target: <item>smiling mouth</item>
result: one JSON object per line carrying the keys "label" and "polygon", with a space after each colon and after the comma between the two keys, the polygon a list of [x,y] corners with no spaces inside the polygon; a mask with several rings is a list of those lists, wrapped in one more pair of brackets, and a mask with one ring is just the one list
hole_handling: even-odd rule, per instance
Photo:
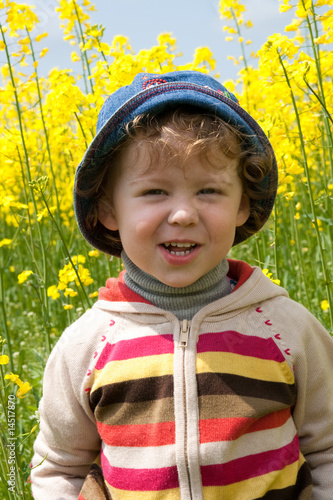
{"label": "smiling mouth", "polygon": [[197,243],[186,243],[172,242],[168,242],[163,244],[163,245],[170,254],[179,256],[183,256],[188,255],[197,247]]}

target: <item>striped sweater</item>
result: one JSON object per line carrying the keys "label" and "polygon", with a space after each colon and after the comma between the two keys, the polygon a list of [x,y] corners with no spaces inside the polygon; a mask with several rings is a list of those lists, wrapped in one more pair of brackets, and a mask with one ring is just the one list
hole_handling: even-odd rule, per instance
{"label": "striped sweater", "polygon": [[[272,284],[257,268],[253,269],[243,263],[230,261],[230,270],[239,283],[232,294],[203,308],[190,321],[178,321],[172,313],[156,308],[126,287],[122,278],[109,280],[96,305],[64,334],[51,356],[45,373],[44,394],[41,406],[41,430],[35,445],[34,467],[47,453],[47,459],[32,472],[34,499],[130,500],[253,500],[257,499],[326,500],[333,498],[333,390],[332,386],[333,342],[315,319],[301,306],[291,301],[283,289]],[[319,365],[323,371],[318,378]]]}

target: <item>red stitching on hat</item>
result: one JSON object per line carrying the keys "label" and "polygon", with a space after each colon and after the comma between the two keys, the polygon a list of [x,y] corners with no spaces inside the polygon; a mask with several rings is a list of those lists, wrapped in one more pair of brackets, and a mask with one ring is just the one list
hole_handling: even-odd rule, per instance
{"label": "red stitching on hat", "polygon": [[167,81],[163,79],[155,78],[156,79],[151,79],[144,82],[143,85],[143,89],[145,90],[148,88],[165,83],[167,83]]}

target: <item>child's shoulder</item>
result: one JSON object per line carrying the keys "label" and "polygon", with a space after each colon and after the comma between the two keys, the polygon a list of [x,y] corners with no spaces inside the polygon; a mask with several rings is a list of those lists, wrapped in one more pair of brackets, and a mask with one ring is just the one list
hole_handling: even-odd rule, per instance
{"label": "child's shoulder", "polygon": [[277,321],[279,321],[285,325],[289,325],[290,328],[294,327],[307,329],[306,330],[315,328],[324,329],[324,328],[317,318],[302,304],[285,295],[281,294],[267,300],[267,306],[271,313]]}
{"label": "child's shoulder", "polygon": [[318,319],[303,305],[286,296],[280,295],[266,301],[261,309],[265,312],[266,325],[273,330],[275,339],[281,340],[286,347],[285,351],[288,356],[294,356],[309,357],[314,351],[323,352],[330,352],[333,360],[333,339]]}
{"label": "child's shoulder", "polygon": [[91,352],[99,342],[101,337],[105,332],[110,322],[111,312],[102,309],[96,304],[90,309],[84,312],[81,316],[65,329],[53,349],[51,357],[56,355],[71,358],[71,356],[80,357],[80,352],[83,356],[85,352]]}

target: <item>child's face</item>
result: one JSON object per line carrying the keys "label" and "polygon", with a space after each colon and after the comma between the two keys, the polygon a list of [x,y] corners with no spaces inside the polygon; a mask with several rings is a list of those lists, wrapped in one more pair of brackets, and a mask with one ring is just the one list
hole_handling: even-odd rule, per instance
{"label": "child's face", "polygon": [[149,169],[150,161],[147,146],[141,142],[139,149],[136,143],[129,145],[122,155],[120,174],[115,183],[113,195],[113,211],[100,203],[99,218],[107,229],[119,231],[123,247],[129,258],[141,269],[167,285],[175,287],[182,287],[190,285],[216,266],[226,256],[233,244],[236,227],[245,223],[250,214],[250,205],[248,196],[243,194],[241,181],[237,172],[238,160],[225,157],[221,160],[226,166],[220,170],[207,168],[198,157],[192,158],[185,166],[181,166],[175,161],[167,164],[160,160]]}

